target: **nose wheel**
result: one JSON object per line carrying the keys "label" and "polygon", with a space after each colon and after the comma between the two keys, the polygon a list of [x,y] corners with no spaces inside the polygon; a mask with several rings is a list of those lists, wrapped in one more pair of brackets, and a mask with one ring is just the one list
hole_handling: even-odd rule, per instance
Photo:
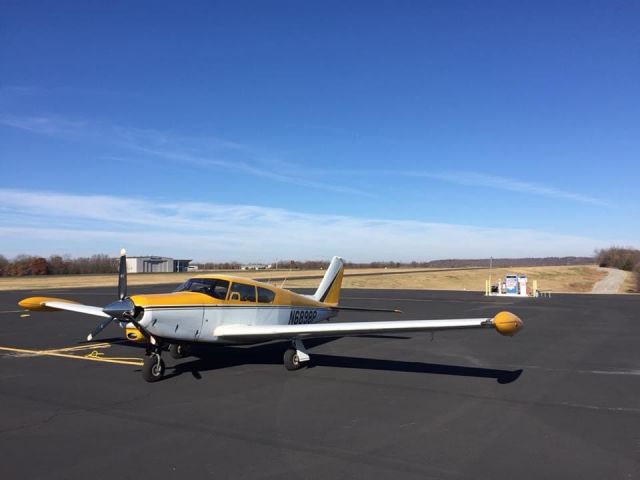
{"label": "nose wheel", "polygon": [[165,371],[165,365],[162,359],[159,351],[154,351],[149,355],[145,357],[142,369],[142,374],[144,379],[148,382],[155,382],[162,379],[164,375]]}

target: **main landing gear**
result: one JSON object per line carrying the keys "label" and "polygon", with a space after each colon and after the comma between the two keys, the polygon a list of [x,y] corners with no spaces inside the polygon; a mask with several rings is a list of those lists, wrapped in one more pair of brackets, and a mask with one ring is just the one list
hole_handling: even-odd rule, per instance
{"label": "main landing gear", "polygon": [[310,357],[307,352],[302,341],[298,339],[292,340],[292,348],[287,349],[284,354],[283,363],[286,369],[290,371],[298,370],[310,361]]}
{"label": "main landing gear", "polygon": [[177,344],[170,344],[169,348],[169,352],[170,356],[174,359],[180,359],[184,358],[189,355],[188,354],[187,347],[183,345]]}
{"label": "main landing gear", "polygon": [[[165,371],[165,364],[162,358],[163,345],[156,344],[149,347],[143,363],[142,372],[143,378],[148,382],[155,382],[160,380],[164,377]],[[291,347],[284,352],[283,363],[286,369],[290,371],[298,370],[307,365],[310,360],[310,358],[301,339],[296,339],[291,341]],[[170,344],[168,348],[170,355],[176,359],[183,358],[189,354],[184,345]]]}

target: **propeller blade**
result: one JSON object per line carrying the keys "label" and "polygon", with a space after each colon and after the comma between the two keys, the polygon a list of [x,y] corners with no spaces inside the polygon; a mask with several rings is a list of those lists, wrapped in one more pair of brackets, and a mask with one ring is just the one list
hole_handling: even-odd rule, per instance
{"label": "propeller blade", "polygon": [[126,257],[126,253],[125,249],[122,249],[121,252],[119,268],[118,291],[118,296],[121,301],[127,296],[127,274]]}
{"label": "propeller blade", "polygon": [[105,328],[115,319],[113,318],[108,318],[110,319],[106,319],[97,326],[87,337],[87,341],[90,341],[97,335]]}

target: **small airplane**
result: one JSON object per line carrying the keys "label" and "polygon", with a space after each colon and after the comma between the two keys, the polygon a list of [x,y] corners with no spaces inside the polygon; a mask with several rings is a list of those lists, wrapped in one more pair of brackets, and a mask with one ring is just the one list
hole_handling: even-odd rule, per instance
{"label": "small airplane", "polygon": [[31,311],[73,311],[105,318],[86,338],[90,341],[115,319],[124,330],[127,340],[147,343],[147,349],[142,371],[143,378],[150,383],[162,379],[166,368],[161,353],[167,349],[172,357],[178,359],[188,355],[188,347],[197,344],[233,345],[262,343],[273,340],[289,340],[292,346],[284,352],[283,363],[287,370],[301,369],[311,359],[303,343],[304,339],[394,332],[433,331],[456,329],[493,328],[502,335],[513,336],[523,327],[522,321],[514,314],[504,311],[491,318],[481,318],[333,323],[326,322],[343,310],[355,311],[400,312],[393,310],[340,306],[339,299],[344,270],[343,260],[337,256],[333,258],[314,295],[303,295],[265,283],[229,275],[200,275],[188,280],[171,293],[127,296],[127,276],[126,253],[123,248],[120,258],[117,300],[103,307],[84,305],[70,300],[46,297],[29,297],[18,302],[21,307]]}

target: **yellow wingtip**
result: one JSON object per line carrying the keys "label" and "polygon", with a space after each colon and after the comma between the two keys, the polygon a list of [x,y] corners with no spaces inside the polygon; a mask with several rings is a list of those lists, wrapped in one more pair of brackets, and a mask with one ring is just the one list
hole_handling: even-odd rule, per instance
{"label": "yellow wingtip", "polygon": [[32,311],[55,311],[56,309],[45,306],[45,303],[54,301],[58,302],[73,303],[78,303],[73,301],[69,300],[50,297],[28,297],[17,303],[21,308]]}
{"label": "yellow wingtip", "polygon": [[523,327],[524,325],[522,321],[519,317],[512,313],[507,311],[502,311],[496,315],[493,319],[493,324],[496,330],[499,333],[506,336],[512,336],[519,332]]}

